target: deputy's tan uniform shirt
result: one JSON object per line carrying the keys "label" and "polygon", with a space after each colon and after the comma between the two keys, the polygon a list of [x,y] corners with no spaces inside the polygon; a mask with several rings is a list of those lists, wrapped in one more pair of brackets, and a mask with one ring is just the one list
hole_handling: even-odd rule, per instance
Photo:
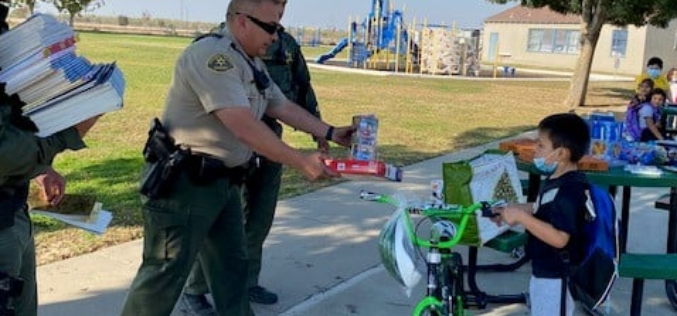
{"label": "deputy's tan uniform shirt", "polygon": [[[240,45],[235,41],[226,27],[221,32],[222,37],[207,37],[192,44],[182,53],[177,62],[174,75],[167,98],[163,121],[170,133],[177,143],[189,146],[193,152],[210,155],[222,160],[230,168],[246,163],[252,155],[252,150],[238,139],[218,118],[213,112],[220,109],[241,107],[248,108],[256,119],[260,120],[268,107],[281,106],[286,98],[277,86],[270,79],[270,86],[264,91],[259,91],[255,84],[253,72]],[[259,58],[249,59],[258,70],[265,71],[265,65]]]}

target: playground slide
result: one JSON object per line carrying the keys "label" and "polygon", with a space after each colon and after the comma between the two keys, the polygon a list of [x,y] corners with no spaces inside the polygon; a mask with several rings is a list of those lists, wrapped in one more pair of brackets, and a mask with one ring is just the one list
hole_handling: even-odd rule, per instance
{"label": "playground slide", "polygon": [[318,57],[316,61],[318,64],[322,64],[326,62],[328,60],[333,58],[349,45],[349,38],[346,37],[341,40],[331,51]]}

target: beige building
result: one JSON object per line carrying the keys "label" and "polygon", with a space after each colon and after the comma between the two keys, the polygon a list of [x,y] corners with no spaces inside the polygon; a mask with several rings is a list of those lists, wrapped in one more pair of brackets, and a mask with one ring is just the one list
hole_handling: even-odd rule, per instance
{"label": "beige building", "polygon": [[[518,65],[564,69],[574,69],[580,49],[580,17],[575,15],[563,15],[546,8],[535,9],[517,6],[492,16],[484,21],[482,60],[491,63],[498,59],[499,66],[513,66]],[[673,20],[666,29],[651,26],[637,27],[633,26],[621,27],[604,25],[597,46],[591,71],[598,72],[634,75],[642,73],[648,59],[654,56],[660,57],[664,62],[664,70],[677,66],[677,20]]]}

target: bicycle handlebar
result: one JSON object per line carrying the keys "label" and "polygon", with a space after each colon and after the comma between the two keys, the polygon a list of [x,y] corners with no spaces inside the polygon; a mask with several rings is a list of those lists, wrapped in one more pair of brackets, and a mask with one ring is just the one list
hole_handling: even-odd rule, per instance
{"label": "bicycle handlebar", "polygon": [[[494,208],[505,206],[505,200],[495,201],[491,203],[484,201],[472,204],[466,207],[446,204],[442,205],[425,205],[425,204],[409,206],[402,205],[392,196],[362,190],[360,193],[360,199],[398,206],[405,209],[406,222],[409,236],[415,245],[426,248],[435,247],[442,249],[451,249],[459,242],[465,232],[470,216],[475,214],[476,210],[482,210],[482,217],[495,217],[499,215],[492,212]],[[449,220],[457,219],[459,214],[462,216],[458,225],[457,233],[449,241],[441,241],[434,244],[428,240],[419,238],[416,234],[409,214],[420,214],[426,217],[437,217]]]}

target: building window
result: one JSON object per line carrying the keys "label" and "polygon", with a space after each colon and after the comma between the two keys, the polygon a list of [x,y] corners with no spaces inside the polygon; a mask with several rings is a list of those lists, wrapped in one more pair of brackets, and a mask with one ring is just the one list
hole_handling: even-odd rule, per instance
{"label": "building window", "polygon": [[554,53],[561,54],[577,54],[579,50],[579,45],[580,31],[575,30],[557,29],[529,29],[527,51],[530,52]]}
{"label": "building window", "polygon": [[624,57],[626,56],[626,52],[627,44],[628,33],[627,29],[618,29],[612,31],[612,39],[611,52],[611,56]]}

